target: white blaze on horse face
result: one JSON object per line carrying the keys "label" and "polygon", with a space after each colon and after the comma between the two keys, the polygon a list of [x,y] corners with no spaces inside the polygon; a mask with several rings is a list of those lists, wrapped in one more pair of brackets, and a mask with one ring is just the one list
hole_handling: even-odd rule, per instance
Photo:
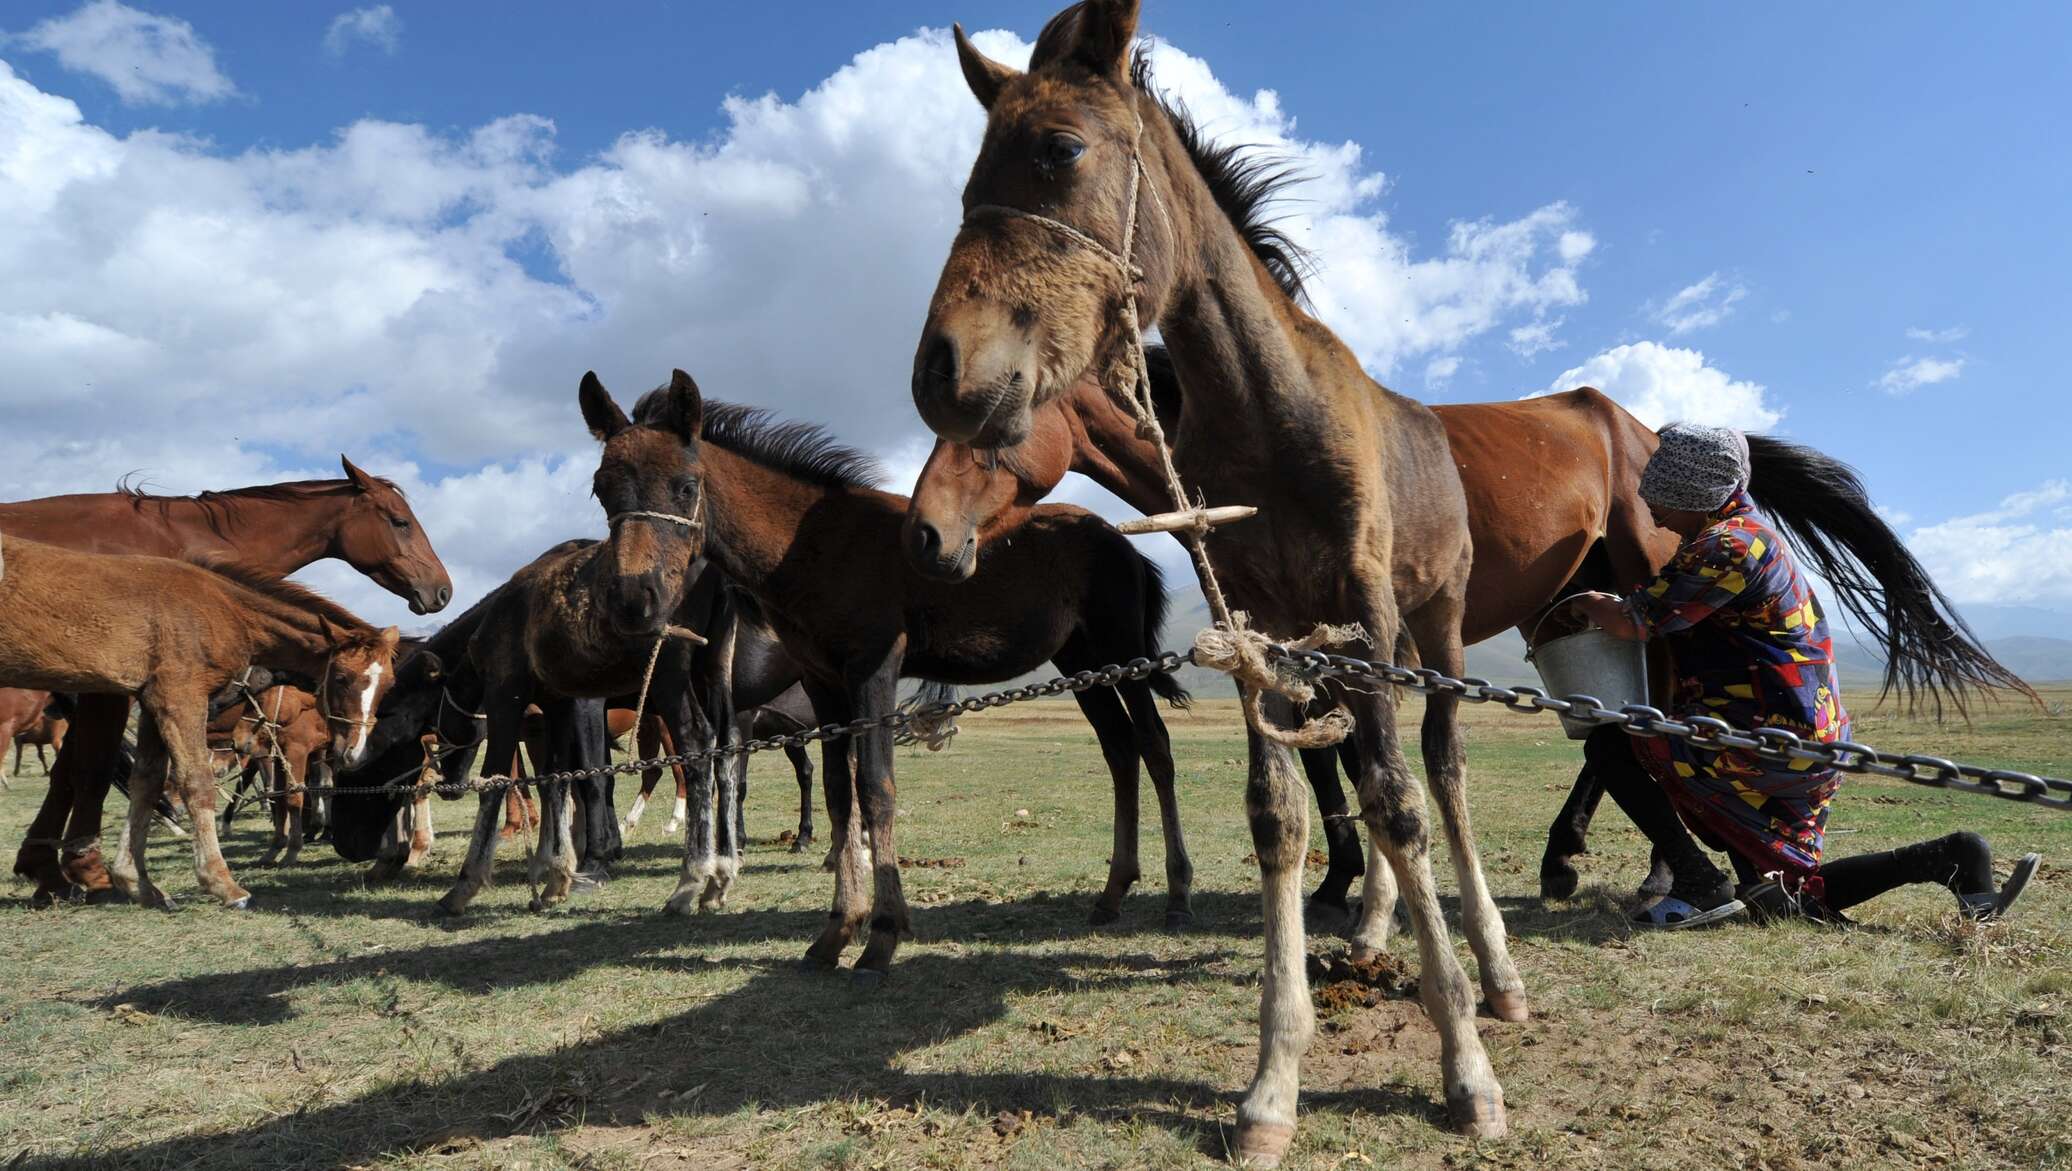
{"label": "white blaze on horse face", "polygon": [[374,718],[376,698],[384,668],[383,664],[377,662],[369,666],[359,701],[359,722],[356,727],[354,743],[348,755],[350,762],[357,763],[363,758]]}

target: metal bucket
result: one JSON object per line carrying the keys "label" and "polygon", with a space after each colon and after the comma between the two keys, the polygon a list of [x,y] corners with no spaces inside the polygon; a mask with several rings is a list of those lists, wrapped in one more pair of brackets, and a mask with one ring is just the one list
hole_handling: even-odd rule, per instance
{"label": "metal bucket", "polygon": [[[1587,696],[1596,698],[1600,706],[1614,711],[1624,706],[1648,703],[1645,642],[1622,639],[1602,629],[1594,628],[1556,638],[1527,651],[1527,660],[1535,667],[1547,692],[1554,697]],[[1584,740],[1597,725],[1563,715],[1560,719],[1570,740]]]}

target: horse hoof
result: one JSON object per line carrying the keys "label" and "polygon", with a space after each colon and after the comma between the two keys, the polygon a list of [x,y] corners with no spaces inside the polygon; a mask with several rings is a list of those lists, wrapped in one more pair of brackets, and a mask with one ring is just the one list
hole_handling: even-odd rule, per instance
{"label": "horse hoof", "polygon": [[881,970],[862,968],[854,968],[851,973],[851,983],[853,988],[860,992],[874,992],[883,985],[886,974]]}
{"label": "horse hoof", "polygon": [[456,917],[464,914],[470,901],[468,897],[450,892],[437,900],[435,906],[439,913],[447,916]]}
{"label": "horse hoof", "polygon": [[1295,1129],[1293,1125],[1273,1123],[1240,1123],[1235,1140],[1235,1158],[1241,1166],[1257,1168],[1274,1168],[1279,1166],[1294,1137]]}
{"label": "horse hoof", "polygon": [[1323,902],[1313,898],[1305,904],[1305,927],[1309,934],[1343,936],[1349,933],[1354,921],[1352,910],[1348,904]]}
{"label": "horse hoof", "polygon": [[837,970],[838,965],[834,962],[823,959],[810,952],[798,961],[797,968],[800,972],[808,974],[825,974]]}
{"label": "horse hoof", "polygon": [[577,872],[571,884],[570,893],[591,893],[603,888],[609,882],[609,875],[602,868]]}
{"label": "horse hoof", "polygon": [[1665,873],[1660,875],[1652,874],[1637,889],[1638,896],[1643,902],[1664,897],[1671,893],[1674,885],[1674,875]]}
{"label": "horse hoof", "polygon": [[1449,1096],[1447,1104],[1450,1121],[1456,1132],[1475,1138],[1495,1139],[1504,1137],[1508,1129],[1504,1102],[1500,1090],[1494,1090],[1461,1098]]}
{"label": "horse hoof", "polygon": [[810,847],[811,843],[810,839],[800,838],[794,840],[788,851],[793,854],[799,854],[807,852]]}
{"label": "horse hoof", "polygon": [[1381,959],[1385,953],[1385,949],[1356,943],[1352,943],[1347,950],[1347,958],[1352,964],[1361,965],[1372,963]]}
{"label": "horse hoof", "polygon": [[1486,1000],[1491,1014],[1497,1019],[1508,1022],[1524,1022],[1530,1020],[1530,1014],[1525,993],[1521,989],[1515,991],[1487,992]]}
{"label": "horse hoof", "polygon": [[100,888],[74,886],[66,897],[68,901],[78,902],[87,905],[112,905],[127,902],[129,898],[113,886]]}
{"label": "horse hoof", "polygon": [[1089,913],[1088,921],[1090,925],[1099,926],[1111,924],[1120,920],[1121,916],[1119,909],[1112,909],[1097,903]]}
{"label": "horse hoof", "polygon": [[1165,919],[1165,928],[1169,931],[1185,931],[1192,930],[1196,924],[1196,919],[1192,911],[1180,910],[1168,910]]}
{"label": "horse hoof", "polygon": [[1549,858],[1543,861],[1540,877],[1540,893],[1543,900],[1564,900],[1573,896],[1579,887],[1580,877],[1578,870],[1566,858]]}

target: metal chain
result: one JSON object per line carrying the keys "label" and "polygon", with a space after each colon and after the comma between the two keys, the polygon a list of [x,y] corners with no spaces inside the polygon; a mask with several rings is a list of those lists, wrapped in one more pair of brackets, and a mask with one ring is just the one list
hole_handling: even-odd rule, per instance
{"label": "metal chain", "polygon": [[[1276,644],[1268,648],[1269,657],[1314,681],[1332,678],[1395,686],[1423,695],[1444,694],[1472,703],[1496,703],[1525,714],[1550,712],[1594,725],[1612,725],[1638,737],[1669,736],[1709,750],[1743,750],[1771,763],[1801,761],[1847,773],[1881,776],[1934,787],[1953,789],[2072,811],[2072,780],[1967,764],[1922,754],[1892,755],[1851,741],[1817,742],[1778,727],[1745,731],[1710,716],[1678,720],[1646,704],[1608,710],[1592,696],[1553,697],[1533,686],[1503,687],[1478,678],[1453,678],[1430,668],[1410,668],[1313,650],[1296,650]],[[1193,653],[1164,652],[1157,656],[877,717],[862,718],[744,742],[731,747],[682,752],[657,758],[520,778],[497,775],[463,782],[361,786],[307,786],[304,792],[344,794],[432,793],[457,795],[615,775],[630,776],[656,768],[684,765],[843,738],[881,729],[894,731],[897,743],[915,742],[908,726],[1171,672],[1193,663]]]}

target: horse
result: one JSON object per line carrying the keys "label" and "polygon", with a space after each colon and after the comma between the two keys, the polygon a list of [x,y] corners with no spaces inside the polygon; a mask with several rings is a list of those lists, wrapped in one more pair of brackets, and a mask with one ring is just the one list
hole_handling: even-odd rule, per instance
{"label": "horse", "polygon": [[292,685],[278,684],[253,695],[245,709],[229,708],[209,723],[210,739],[218,741],[259,766],[270,794],[274,834],[266,852],[256,864],[261,867],[295,863],[305,839],[306,787],[314,782],[311,771],[323,768],[323,753],[331,738],[327,722],[316,695]]}
{"label": "horse", "polygon": [[[391,481],[369,474],[341,455],[344,479],[283,483],[180,497],[152,495],[123,486],[113,493],[70,495],[0,505],[0,533],[88,552],[225,557],[272,577],[285,577],[319,559],[338,558],[408,602],[416,614],[440,611],[451,598],[451,580],[402,493]],[[73,719],[66,750],[60,752],[47,793],[15,861],[14,872],[35,880],[37,904],[70,894],[97,895],[110,887],[98,846],[104,799],[117,769],[130,708],[124,696],[108,695],[83,698]]]}
{"label": "horse", "polygon": [[[1655,525],[1637,490],[1639,475],[1657,442],[1653,432],[1600,391],[1585,387],[1522,401],[1435,405],[1464,486],[1474,556],[1462,622],[1462,642],[1469,646],[1511,627],[1532,638],[1553,605],[1583,590],[1625,592],[1648,582],[1675,549],[1679,538]],[[1013,526],[1072,470],[1086,475],[1142,513],[1155,514],[1171,507],[1155,445],[1139,434],[1135,415],[1094,379],[1082,378],[1064,395],[1031,410],[1029,430],[1019,444],[983,451],[938,438],[920,474],[901,538],[913,564],[922,573],[955,581],[974,570],[982,547]],[[1340,747],[1302,749],[1299,756],[1319,805],[1329,852],[1328,871],[1306,905],[1311,930],[1343,930],[1351,921],[1347,890],[1364,872],[1360,842],[1337,776]],[[1601,786],[1587,766],[1551,832],[1541,874],[1543,898],[1568,897],[1578,884],[1572,856],[1584,852],[1584,838]],[[1182,393],[1166,348],[1150,345],[1145,353],[1151,393],[1163,426],[1176,426]],[[1652,789],[1619,800],[1664,800]],[[1658,866],[1648,883],[1666,882],[1666,867]]]}
{"label": "horse", "polygon": [[[897,539],[908,499],[875,488],[876,464],[811,425],[773,422],[766,411],[714,402],[695,444],[705,475],[710,558],[731,585],[745,595],[802,676],[812,711],[829,723],[892,715],[902,676],[958,685],[1005,682],[1049,662],[1068,673],[1153,655],[1167,600],[1158,569],[1113,528],[1083,509],[1053,504],[1036,510],[995,565],[957,586],[930,581],[907,567]],[[1112,922],[1139,873],[1137,850],[1138,761],[1145,762],[1158,795],[1166,844],[1168,926],[1189,924],[1192,872],[1180,826],[1169,739],[1153,697],[1184,705],[1187,695],[1168,674],[1075,693],[1112,773],[1116,817],[1108,880],[1090,915],[1095,922]],[[822,785],[835,844],[850,843],[852,793],[861,800],[875,872],[875,920],[853,978],[868,985],[886,975],[899,937],[911,933],[893,848],[892,733],[879,727],[823,744]],[[803,962],[831,969],[871,909],[862,849],[841,851],[833,914]],[[666,392],[656,390],[636,405],[636,420],[662,417]]]}
{"label": "horse", "polygon": [[[482,676],[486,768],[511,760],[524,708],[538,702],[549,728],[551,769],[590,770],[610,765],[604,725],[606,699],[644,692],[678,745],[699,746],[732,736],[730,698],[724,676],[732,624],[718,583],[694,591],[691,570],[704,544],[704,475],[694,446],[703,406],[694,384],[680,370],[654,419],[633,424],[593,374],[585,374],[578,391],[584,421],[604,449],[592,486],[612,529],[608,540],[561,547],[519,570],[493,597],[467,648],[467,659]],[[722,906],[740,866],[728,791],[722,784],[718,818],[692,818],[682,878],[666,905],[672,913]],[[551,777],[540,786],[541,844],[533,862],[542,906],[563,899],[576,886],[577,865],[568,823],[575,813],[566,782]],[[488,881],[503,796],[484,791],[462,874],[438,903],[447,914],[460,914]],[[585,808],[589,846],[617,838],[604,785],[598,780]],[[711,809],[714,769],[708,762],[692,769],[693,804]],[[699,626],[714,633],[709,645]]]}
{"label": "horse", "polygon": [[47,771],[49,766],[44,750],[45,746],[60,750],[69,723],[65,718],[50,711],[51,696],[48,692],[14,688],[0,688],[0,754],[12,743],[14,750],[13,775],[20,776],[24,749],[31,746],[36,749],[40,766]]}
{"label": "horse", "polygon": [[202,564],[162,557],[79,552],[9,536],[7,573],[0,581],[0,611],[11,616],[0,628],[0,677],[75,695],[133,695],[143,708],[125,841],[110,872],[117,889],[149,906],[172,906],[145,871],[145,847],[159,791],[169,782],[183,794],[189,811],[197,875],[204,890],[227,906],[246,907],[251,897],[232,878],[218,847],[205,731],[209,698],[250,662],[299,672],[318,681],[318,704],[331,731],[332,751],[347,764],[363,758],[379,701],[393,682],[397,630],[375,628],[304,587],[233,563],[211,560]]}
{"label": "horse", "polygon": [[[1317,624],[1359,625],[1352,653],[1416,654],[1427,667],[1458,675],[1471,555],[1467,498],[1437,415],[1371,380],[1352,351],[1301,306],[1299,255],[1258,213],[1273,173],[1205,140],[1183,112],[1154,93],[1136,41],[1137,0],[1087,0],[1056,15],[1039,35],[1026,73],[984,57],[958,29],[955,46],[968,85],[988,114],[985,134],[964,192],[964,214],[917,340],[912,390],[918,414],[938,436],[984,449],[1013,445],[1029,433],[1031,408],[1056,399],[1090,371],[1106,385],[1137,387],[1139,327],[1159,328],[1186,392],[1171,444],[1178,477],[1210,504],[1256,504],[1268,519],[1228,525],[1205,539],[1230,610],[1248,613],[1258,632],[1291,638]],[[1300,1058],[1316,1027],[1306,979],[1301,869],[1308,846],[1308,812],[1289,749],[1296,702],[1241,680],[1248,713],[1247,809],[1262,878],[1266,946],[1258,1067],[1238,1114],[1237,1156],[1276,1165],[1294,1137]],[[1450,942],[1431,876],[1424,791],[1397,745],[1393,688],[1359,692],[1333,681],[1325,690],[1353,719],[1362,810],[1370,832],[1366,903],[1380,902],[1384,858],[1409,907],[1422,958],[1421,998],[1440,1035],[1444,1095],[1453,1125],[1471,1135],[1498,1136],[1507,1130],[1502,1090],[1474,1026],[1474,997]],[[1423,754],[1461,880],[1463,920],[1492,1013],[1510,1021],[1527,1017],[1526,998],[1478,859],[1467,813],[1456,697],[1435,693],[1425,703]],[[1384,916],[1354,943],[1370,950],[1386,944]]]}

